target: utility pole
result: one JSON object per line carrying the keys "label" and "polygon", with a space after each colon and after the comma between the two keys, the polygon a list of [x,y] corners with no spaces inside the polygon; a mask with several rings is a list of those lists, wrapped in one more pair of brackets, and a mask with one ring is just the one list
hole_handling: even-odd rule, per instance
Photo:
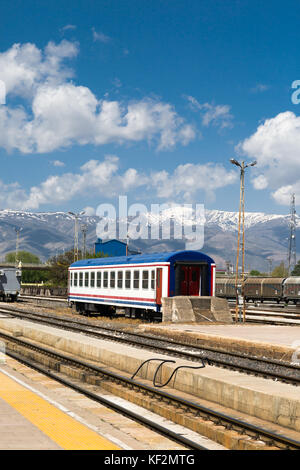
{"label": "utility pole", "polygon": [[15,228],[16,234],[17,235],[16,240],[16,252],[15,259],[16,267],[18,267],[18,260],[19,262],[18,258],[19,244],[19,235],[22,230],[22,228]]}
{"label": "utility pole", "polygon": [[[236,266],[236,277],[235,281],[236,295],[236,323],[238,320],[238,316],[240,308],[239,305],[239,293],[241,293],[243,300],[243,322],[245,322],[245,314],[246,310],[245,301],[244,289],[245,279],[245,192],[245,188],[244,179],[245,171],[247,167],[256,165],[256,161],[245,165],[244,160],[240,163],[236,160],[232,158],[230,162],[240,168],[240,195],[239,208],[238,231],[237,251]],[[239,256],[240,251],[241,247],[240,248],[241,240],[240,242],[241,234],[241,218],[242,220],[242,275],[241,286],[238,285]]]}
{"label": "utility pole", "polygon": [[128,256],[128,249],[129,239],[129,235],[127,232],[126,243],[126,256]]}
{"label": "utility pole", "polygon": [[84,211],[82,211],[78,213],[74,213],[70,211],[67,213],[71,215],[74,217],[74,262],[77,261],[78,261],[78,218],[86,212]]}
{"label": "utility pole", "polygon": [[87,224],[82,224],[81,226],[81,230],[83,238],[83,251],[82,256],[84,260],[86,256],[86,240],[87,228]]}
{"label": "utility pole", "polygon": [[269,264],[269,274],[271,277],[272,271],[272,262],[273,262],[272,258],[267,258],[267,260]]}
{"label": "utility pole", "polygon": [[291,196],[290,211],[289,233],[288,254],[288,275],[289,277],[292,270],[292,267],[295,267],[296,263],[296,220],[295,199],[295,195],[294,192]]}

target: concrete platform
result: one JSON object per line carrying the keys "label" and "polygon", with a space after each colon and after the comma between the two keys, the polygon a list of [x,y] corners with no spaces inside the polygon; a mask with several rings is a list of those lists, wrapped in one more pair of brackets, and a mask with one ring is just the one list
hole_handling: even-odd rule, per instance
{"label": "concrete platform", "polygon": [[62,448],[57,444],[11,406],[7,404],[4,400],[0,399],[0,450],[58,450]]}
{"label": "concrete platform", "polygon": [[4,365],[0,370],[0,450],[57,450],[61,449],[72,450],[118,450],[119,447],[78,421],[75,416],[71,416],[69,411],[59,404],[37,390],[23,380],[16,377],[15,371]]}
{"label": "concrete platform", "polygon": [[[197,399],[209,401],[230,409],[236,412],[268,421],[274,425],[283,426],[299,433],[300,429],[300,397],[299,388],[291,385],[246,375],[238,372],[207,366],[201,369],[180,369],[168,386],[180,392],[191,395]],[[0,323],[0,329],[16,334],[81,358],[94,361],[100,366],[106,366],[132,375],[145,360],[155,358],[174,359],[169,356],[151,352],[113,342],[106,341],[42,325],[33,324],[27,321],[1,318]],[[147,330],[158,331],[161,335],[162,329],[169,333],[181,332],[182,326],[187,334],[205,334],[209,337],[208,331],[212,332],[214,337],[218,339],[219,326],[185,325],[168,325],[143,327]],[[157,378],[163,383],[167,381],[174,369],[179,366],[192,365],[188,362],[177,358],[176,364],[165,364],[161,370],[161,376]],[[152,382],[158,363],[154,361],[141,369],[138,377]],[[250,332],[250,327],[246,326],[238,327],[228,325],[228,339],[233,345],[233,338],[238,338],[238,331]]]}
{"label": "concrete platform", "polygon": [[143,325],[138,330],[142,332],[148,332],[155,335],[166,337],[171,337],[175,340],[182,341],[190,344],[194,344],[219,348],[225,351],[239,352],[252,355],[259,357],[266,357],[289,362],[293,362],[300,365],[300,327],[296,326],[262,325],[240,324],[225,325],[207,324],[192,324],[173,324]]}

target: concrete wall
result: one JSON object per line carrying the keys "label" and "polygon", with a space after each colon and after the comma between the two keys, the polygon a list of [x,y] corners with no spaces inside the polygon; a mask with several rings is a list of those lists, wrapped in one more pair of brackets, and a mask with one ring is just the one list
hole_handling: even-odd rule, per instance
{"label": "concrete wall", "polygon": [[232,323],[232,318],[227,300],[222,298],[207,296],[200,297],[190,296],[176,296],[174,297],[167,297],[162,299],[162,320],[165,322],[213,322]]}

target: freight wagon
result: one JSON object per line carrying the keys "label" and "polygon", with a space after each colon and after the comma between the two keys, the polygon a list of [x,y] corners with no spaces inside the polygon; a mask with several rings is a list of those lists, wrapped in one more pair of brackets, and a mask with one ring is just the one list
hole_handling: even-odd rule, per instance
{"label": "freight wagon", "polygon": [[2,301],[16,301],[21,288],[21,270],[13,267],[0,267],[0,297]]}

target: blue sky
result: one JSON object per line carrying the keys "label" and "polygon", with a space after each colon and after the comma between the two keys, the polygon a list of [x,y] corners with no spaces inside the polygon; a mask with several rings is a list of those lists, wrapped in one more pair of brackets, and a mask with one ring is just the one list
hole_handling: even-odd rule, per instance
{"label": "blue sky", "polygon": [[207,209],[238,210],[239,182],[237,169],[228,162],[231,157],[248,161],[257,160],[257,166],[246,171],[246,210],[274,213],[287,213],[291,192],[296,193],[296,203],[300,203],[300,106],[292,102],[292,83],[299,79],[300,1],[216,0],[160,0],[55,1],[49,2],[2,0],[1,5],[0,32],[0,78],[6,89],[5,103],[0,104],[0,159],[1,163],[0,208],[39,210],[80,210],[86,207],[91,214],[101,202],[116,202],[118,195],[127,194],[130,202],[149,204],[158,202],[203,203]]}

